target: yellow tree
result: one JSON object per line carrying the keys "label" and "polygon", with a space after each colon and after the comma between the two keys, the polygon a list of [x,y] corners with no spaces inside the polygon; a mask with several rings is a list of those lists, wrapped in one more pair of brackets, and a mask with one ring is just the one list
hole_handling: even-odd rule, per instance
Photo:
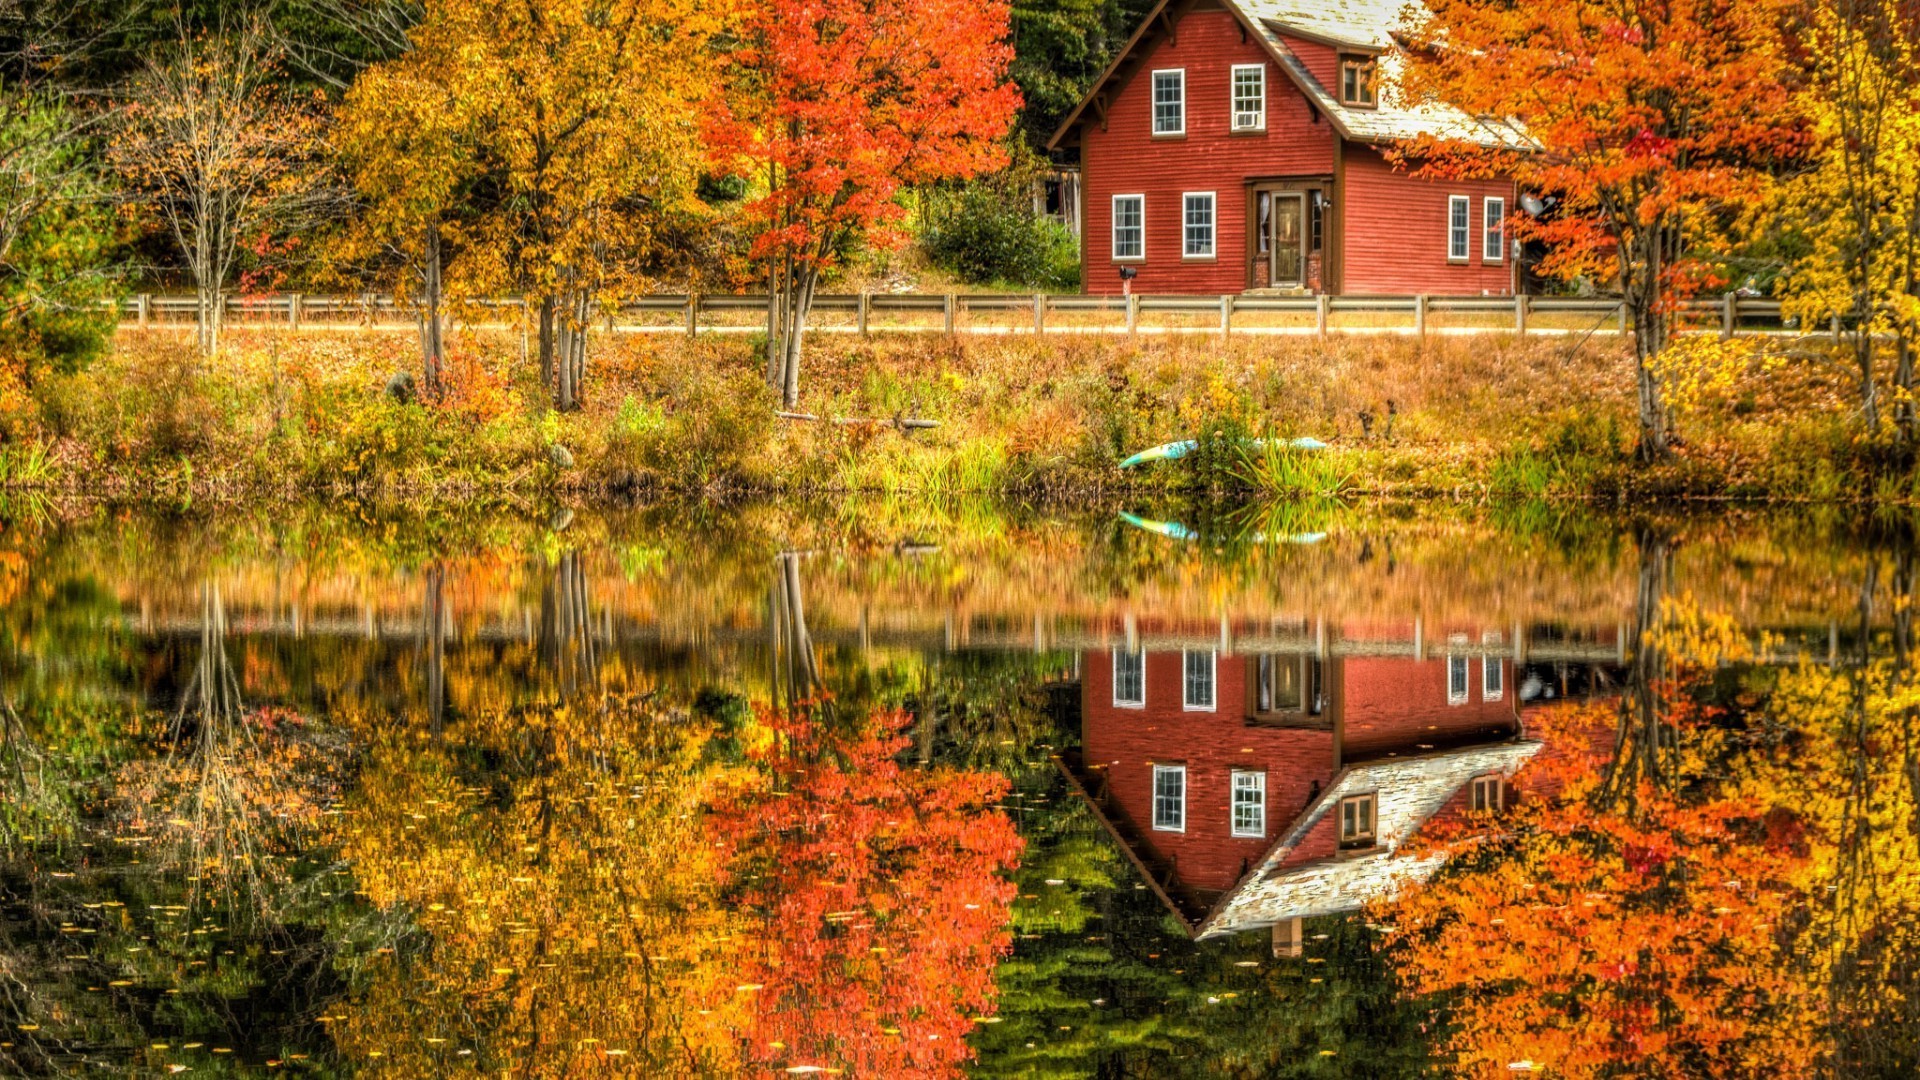
{"label": "yellow tree", "polygon": [[[469,172],[492,193],[487,207],[452,232],[463,249],[454,269],[457,287],[476,293],[520,292],[537,312],[541,373],[560,409],[575,408],[585,372],[585,331],[596,310],[645,284],[644,268],[661,221],[692,208],[701,157],[697,119],[714,77],[709,41],[722,26],[725,0],[430,0],[406,55],[368,71],[349,106],[367,110],[368,120],[349,129],[358,159],[379,166],[363,168],[363,196],[390,207],[392,231],[429,241],[428,222],[442,219],[446,182]],[[452,102],[451,117],[436,117],[421,134],[454,170],[421,178],[408,173],[410,141],[393,141],[383,111],[396,108],[403,123],[423,102]]]}
{"label": "yellow tree", "polygon": [[1896,420],[1902,440],[1915,439],[1913,347],[1920,330],[1920,46],[1920,12],[1900,0],[1822,0],[1812,14],[1810,89],[1803,96],[1820,148],[1811,169],[1788,186],[1774,208],[1785,229],[1803,236],[1811,252],[1789,269],[1785,299],[1786,313],[1811,324],[1833,317],[1847,320],[1863,413],[1870,428],[1879,428],[1878,340],[1891,337],[1895,362]]}
{"label": "yellow tree", "polygon": [[[734,1075],[733,1031],[743,1022],[749,998],[729,976],[737,920],[719,902],[726,852],[704,838],[702,802],[724,775],[705,755],[711,732],[702,724],[630,698],[610,698],[515,710],[485,708],[453,719],[440,735],[370,721],[361,730],[371,741],[358,786],[341,816],[337,840],[370,902],[411,922],[422,933],[366,957],[353,996],[330,1011],[333,1038],[347,1056],[395,1076],[434,1076],[460,1065],[525,1077],[564,1077],[590,1070],[640,1076]],[[474,784],[472,767],[480,762],[490,782]]]}

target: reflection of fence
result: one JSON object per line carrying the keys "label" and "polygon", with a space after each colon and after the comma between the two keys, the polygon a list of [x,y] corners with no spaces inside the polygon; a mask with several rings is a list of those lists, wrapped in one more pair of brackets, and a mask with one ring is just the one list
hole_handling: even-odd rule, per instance
{"label": "reflection of fence", "polygon": [[[1413,335],[1478,333],[1623,334],[1629,329],[1624,305],[1612,298],[1465,296],[1298,296],[1246,294],[1220,296],[866,293],[818,296],[809,329],[827,333],[1077,334],[1294,334],[1371,333]],[[223,318],[227,327],[336,332],[411,330],[417,326],[416,310],[391,298],[371,295],[350,297],[279,295],[227,298]],[[769,299],[764,295],[646,295],[600,313],[595,327],[610,333],[754,333],[765,329]],[[1729,296],[1685,303],[1680,314],[1683,327],[1730,335],[1783,330],[1779,302]],[[122,325],[153,329],[191,329],[200,308],[194,297],[142,295],[122,304]],[[523,300],[470,302],[458,308],[458,322],[469,328],[526,332],[529,314]]]}

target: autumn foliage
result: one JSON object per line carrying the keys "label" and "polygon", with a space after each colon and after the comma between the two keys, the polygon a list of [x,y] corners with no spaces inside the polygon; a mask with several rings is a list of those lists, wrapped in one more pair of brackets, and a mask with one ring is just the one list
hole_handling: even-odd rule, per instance
{"label": "autumn foliage", "polygon": [[1007,927],[1014,886],[1009,877],[1022,846],[1010,820],[992,806],[1008,791],[1006,779],[993,773],[902,767],[895,758],[911,741],[900,733],[909,718],[904,713],[878,713],[848,729],[803,710],[787,715],[765,714],[775,734],[754,763],[776,779],[778,790],[745,792],[719,807],[718,820],[734,850],[733,889],[753,928],[737,962],[754,1004],[744,1057],[750,1062],[789,1068],[817,1066],[860,1076],[955,1076],[972,1055],[967,1039],[977,1019],[993,1012],[995,965],[1011,946]]}

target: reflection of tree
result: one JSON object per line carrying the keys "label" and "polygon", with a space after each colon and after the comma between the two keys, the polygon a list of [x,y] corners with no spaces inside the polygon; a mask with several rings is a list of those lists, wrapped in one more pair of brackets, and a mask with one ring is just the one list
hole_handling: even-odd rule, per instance
{"label": "reflection of tree", "polygon": [[886,713],[835,722],[807,709],[765,715],[775,735],[750,751],[778,788],[745,787],[718,808],[717,822],[736,851],[733,892],[752,924],[738,961],[753,1005],[744,1052],[750,1062],[779,1067],[841,1069],[860,1076],[956,1075],[972,1053],[966,1041],[977,1017],[993,1012],[995,962],[1007,948],[1006,918],[1013,887],[1003,876],[1015,863],[1021,845],[1009,819],[992,806],[1007,789],[997,775],[949,768],[908,769],[895,760],[908,745],[906,714]]}
{"label": "reflection of tree", "polygon": [[569,550],[560,555],[542,590],[539,621],[540,661],[556,678],[563,698],[597,684],[599,669],[592,613],[582,557],[577,550]]}
{"label": "reflection of tree", "polygon": [[629,1075],[729,1075],[733,1058],[728,1030],[744,1005],[726,960],[737,939],[733,920],[715,899],[724,851],[703,839],[701,805],[722,775],[706,757],[710,728],[635,698],[607,698],[568,705],[462,710],[450,719],[444,738],[392,729],[374,715],[358,724],[370,746],[337,838],[366,895],[378,906],[410,916],[417,933],[368,941],[351,965],[358,988],[349,1001],[335,1007],[334,1037],[349,1059],[395,1076],[431,1076],[462,1067],[517,1076],[564,1077],[589,1069]]}
{"label": "reflection of tree", "polygon": [[1619,705],[1615,745],[1604,782],[1594,795],[1600,806],[1622,807],[1630,814],[1637,808],[1641,791],[1648,785],[1658,787],[1670,782],[1671,763],[1666,761],[1675,745],[1673,734],[1665,725],[1666,716],[1661,697],[1668,684],[1667,658],[1659,622],[1664,613],[1672,545],[1667,536],[1643,525],[1638,538],[1639,561],[1634,616],[1628,639],[1631,653]]}
{"label": "reflection of tree", "polygon": [[282,709],[246,710],[226,649],[227,618],[218,587],[209,582],[202,587],[201,630],[197,654],[177,710],[159,733],[163,756],[131,762],[121,771],[119,796],[135,830],[152,829],[156,870],[180,872],[191,882],[194,899],[209,889],[218,890],[228,902],[243,901],[261,910],[277,902],[273,889],[287,880],[279,856],[298,846],[299,835],[314,824],[337,788],[332,773],[338,766],[302,717]]}

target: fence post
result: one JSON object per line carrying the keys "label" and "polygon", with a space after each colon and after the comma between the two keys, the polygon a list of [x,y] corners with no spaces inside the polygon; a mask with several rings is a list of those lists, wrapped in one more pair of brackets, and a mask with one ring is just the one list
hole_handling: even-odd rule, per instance
{"label": "fence post", "polygon": [[140,294],[137,299],[137,324],[144,329],[150,324],[152,298],[150,294]]}
{"label": "fence post", "polygon": [[1628,306],[1626,300],[1623,296],[1619,303],[1617,311],[1618,315],[1618,332],[1623,338],[1628,332]]}
{"label": "fence post", "polygon": [[1839,343],[1842,339],[1842,319],[1840,314],[1836,313],[1831,316],[1831,335],[1832,339],[1835,343]]}
{"label": "fence post", "polygon": [[1219,331],[1223,339],[1231,335],[1231,323],[1235,297],[1231,294],[1223,294],[1220,298],[1220,311]]}
{"label": "fence post", "polygon": [[1723,295],[1721,337],[1723,341],[1731,339],[1735,335],[1737,324],[1738,294],[1731,291]]}
{"label": "fence post", "polygon": [[857,297],[857,327],[859,335],[863,338],[870,337],[871,292],[863,291]]}
{"label": "fence post", "polygon": [[690,339],[697,336],[698,328],[699,294],[695,293],[689,293],[687,298],[686,311],[686,334]]}
{"label": "fence post", "polygon": [[1514,323],[1516,336],[1526,336],[1528,329],[1528,319],[1529,297],[1524,294],[1517,294],[1514,298]]}
{"label": "fence post", "polygon": [[1317,333],[1323,337],[1329,333],[1330,313],[1330,297],[1323,293],[1316,296],[1316,325]]}
{"label": "fence post", "polygon": [[1126,298],[1126,330],[1129,335],[1137,333],[1139,308],[1139,296],[1129,293]]}
{"label": "fence post", "polygon": [[1039,292],[1032,295],[1033,315],[1033,327],[1036,335],[1042,335],[1045,331],[1045,296]]}
{"label": "fence post", "polygon": [[1429,302],[1429,297],[1425,294],[1419,294],[1415,298],[1414,320],[1416,337],[1424,341],[1427,334],[1427,325]]}
{"label": "fence post", "polygon": [[944,327],[946,334],[951,335],[955,333],[956,325],[956,295],[949,293],[943,296]]}
{"label": "fence post", "polygon": [[302,316],[303,297],[301,293],[296,292],[288,294],[288,321],[290,329],[298,330],[301,324]]}

